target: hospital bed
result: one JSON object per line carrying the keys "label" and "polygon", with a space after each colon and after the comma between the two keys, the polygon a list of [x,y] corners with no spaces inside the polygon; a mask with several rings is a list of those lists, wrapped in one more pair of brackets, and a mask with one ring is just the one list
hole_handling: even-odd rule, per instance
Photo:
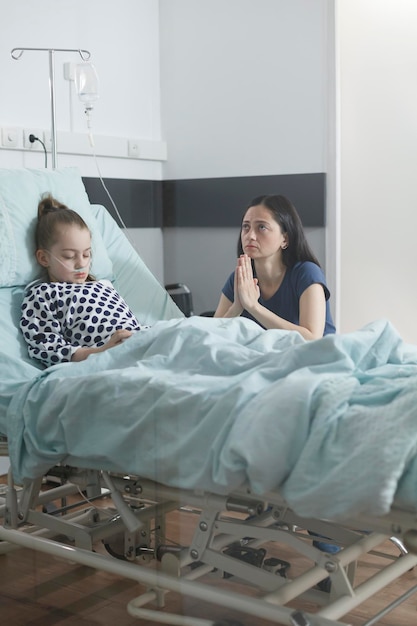
{"label": "hospital bed", "polygon": [[[291,626],[340,626],[348,613],[417,564],[417,348],[405,344],[387,321],[379,320],[356,332],[308,343],[296,332],[264,331],[248,319],[221,320],[196,316],[185,319],[163,287],[155,279],[104,207],[90,204],[77,168],[57,170],[0,170],[0,453],[10,457],[10,471],[0,495],[0,554],[26,547],[138,581],[149,590],[128,603],[129,614],[159,623],[210,626],[210,619],[174,615],[164,610],[164,596],[171,591],[241,612],[243,624],[256,624],[256,618]],[[33,255],[33,229],[39,197],[47,191],[82,215],[92,231],[94,276],[112,280],[142,323],[152,326],[119,346],[79,363],[61,364],[44,370],[29,358],[19,330],[20,305],[26,285],[38,275]],[[166,521],[175,510],[193,520],[193,534],[187,546],[170,544]],[[376,575],[357,583],[361,559],[371,553],[382,561]],[[292,572],[291,560],[280,559],[280,546],[309,563],[302,572]],[[316,548],[317,535],[341,550],[332,554]],[[369,626],[413,592],[413,588],[365,624]],[[388,539],[397,553],[383,549]]]}

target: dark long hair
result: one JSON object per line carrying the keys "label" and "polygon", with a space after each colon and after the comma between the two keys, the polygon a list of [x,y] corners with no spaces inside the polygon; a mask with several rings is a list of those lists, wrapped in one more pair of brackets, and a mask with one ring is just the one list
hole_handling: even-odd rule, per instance
{"label": "dark long hair", "polygon": [[[40,249],[49,250],[56,240],[58,227],[62,225],[66,226],[71,225],[75,225],[90,232],[87,224],[79,214],[57,200],[50,194],[44,194],[38,205],[38,217],[35,229],[35,243],[36,249]],[[91,281],[96,280],[93,276],[89,274],[86,280]]]}
{"label": "dark long hair", "polygon": [[[253,199],[246,207],[245,214],[250,207],[261,205],[269,210],[273,218],[279,225],[283,234],[286,234],[288,239],[288,245],[286,249],[282,249],[282,261],[287,268],[291,268],[298,262],[310,261],[320,266],[319,262],[309,245],[307,241],[302,223],[297,211],[291,202],[284,195],[262,195]],[[239,235],[237,250],[238,257],[243,253],[241,238]]]}

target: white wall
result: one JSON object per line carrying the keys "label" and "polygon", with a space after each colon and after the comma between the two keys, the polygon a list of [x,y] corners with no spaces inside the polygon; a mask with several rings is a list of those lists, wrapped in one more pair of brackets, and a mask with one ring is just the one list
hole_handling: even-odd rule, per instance
{"label": "white wall", "polygon": [[[168,162],[162,167],[160,162],[99,157],[97,162],[104,177],[152,179],[237,176],[315,172],[326,171],[328,113],[327,106],[327,38],[331,0],[122,0],[116,3],[106,0],[36,0],[0,0],[1,15],[8,18],[0,40],[0,76],[3,87],[0,126],[50,128],[49,78],[48,53],[27,51],[18,62],[11,59],[10,50],[16,47],[84,48],[90,50],[100,78],[100,96],[93,113],[93,134],[168,141]],[[160,231],[149,229],[132,233],[139,250],[160,282],[186,282],[193,291],[197,311],[215,307],[225,276],[233,269],[236,233],[233,229],[222,232],[171,230],[162,239]],[[55,53],[57,131],[83,133],[86,129],[85,116],[71,83],[63,80],[63,64],[79,60],[75,53]],[[0,149],[0,167],[43,167],[43,152],[30,153]],[[84,176],[98,176],[96,165],[91,156],[58,155],[58,166],[77,165]],[[324,235],[322,229],[311,234],[316,253],[324,259]],[[167,253],[162,271],[163,244]]]}
{"label": "white wall", "polygon": [[417,3],[412,0],[340,0],[337,7],[340,103],[340,330],[349,332],[377,318],[389,318],[406,340],[415,343],[417,339],[416,327],[417,295],[416,283],[417,251],[416,239],[417,223],[416,198],[417,141]]}
{"label": "white wall", "polygon": [[[54,0],[0,0],[3,30],[0,40],[0,72],[2,88],[2,100],[0,126],[50,128],[49,77],[48,53],[26,51],[18,62],[11,58],[10,51],[16,47],[88,49],[98,73],[100,84],[100,96],[93,113],[93,134],[157,140],[161,138],[160,116],[159,61],[159,13],[157,0],[120,0],[116,3],[99,0],[62,0],[58,3]],[[57,52],[55,56],[57,131],[86,132],[86,122],[83,109],[74,93],[73,84],[63,79],[63,63],[82,61],[77,53]],[[144,162],[137,160],[103,158],[99,164],[105,176],[149,178],[160,178],[161,166],[159,162]],[[43,167],[43,153],[31,154],[0,150],[0,167],[15,166]],[[94,176],[98,174],[91,157],[73,157],[64,155],[59,157],[58,166],[78,165],[83,175]]]}
{"label": "white wall", "polygon": [[[163,166],[163,178],[200,178],[324,172],[327,168],[328,132],[328,28],[332,29],[331,0],[160,0],[161,82],[161,108],[163,137],[167,140],[169,159]],[[165,266],[165,282],[185,282],[192,291],[196,311],[215,308],[225,279],[234,268],[236,243],[239,223],[235,230],[173,229],[164,232]],[[312,234],[312,242],[319,257],[325,259],[324,231]]]}
{"label": "white wall", "polygon": [[[1,94],[0,127],[36,128],[49,130],[51,126],[51,110],[49,96],[49,56],[47,52],[26,51],[19,61],[12,60],[10,52],[15,47],[88,49],[98,74],[100,97],[96,103],[92,116],[93,135],[160,141],[161,137],[160,112],[159,39],[159,0],[120,0],[116,3],[106,0],[21,0],[0,0],[0,14],[3,28],[0,40],[0,68]],[[84,111],[75,93],[74,84],[63,79],[63,65],[67,62],[79,63],[81,59],[77,53],[55,52],[56,125],[58,133],[65,132],[85,133],[85,144],[88,150],[87,128]],[[150,179],[161,179],[161,162],[105,157],[97,157],[98,167],[104,177]],[[133,237],[150,268],[163,283],[161,266],[163,255],[161,230],[146,229],[145,233],[133,232]],[[41,169],[44,165],[43,152],[28,152],[0,149],[0,168],[28,167]],[[58,167],[77,166],[84,176],[98,177],[97,166],[92,156],[60,154],[58,141]]]}
{"label": "white wall", "polygon": [[160,0],[162,128],[169,145],[169,161],[163,166],[164,178],[195,178],[315,172],[323,172],[325,167],[326,107],[326,28],[327,0]]}

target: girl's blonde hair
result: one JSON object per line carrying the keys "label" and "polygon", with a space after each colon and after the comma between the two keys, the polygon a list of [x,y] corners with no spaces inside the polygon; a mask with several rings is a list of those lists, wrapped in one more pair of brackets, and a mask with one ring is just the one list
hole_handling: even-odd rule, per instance
{"label": "girl's blonde hair", "polygon": [[[35,243],[36,249],[50,250],[51,246],[57,241],[58,233],[58,226],[64,226],[75,225],[82,229],[86,229],[91,233],[84,219],[76,212],[57,200],[50,194],[45,194],[42,198],[38,205],[38,210],[37,221],[35,229]],[[88,281],[95,280],[93,276],[89,274],[87,278]]]}

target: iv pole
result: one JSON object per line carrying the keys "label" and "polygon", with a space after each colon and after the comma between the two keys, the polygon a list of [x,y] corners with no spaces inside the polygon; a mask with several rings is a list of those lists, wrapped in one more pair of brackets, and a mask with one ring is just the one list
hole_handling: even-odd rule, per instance
{"label": "iv pole", "polygon": [[14,60],[19,60],[25,51],[46,51],[49,55],[49,79],[50,91],[51,113],[51,142],[52,164],[52,168],[56,170],[57,162],[56,124],[55,97],[55,83],[54,56],[55,52],[77,52],[83,61],[88,61],[91,56],[89,50],[77,49],[61,49],[39,48],[13,48],[11,51],[11,55]]}

